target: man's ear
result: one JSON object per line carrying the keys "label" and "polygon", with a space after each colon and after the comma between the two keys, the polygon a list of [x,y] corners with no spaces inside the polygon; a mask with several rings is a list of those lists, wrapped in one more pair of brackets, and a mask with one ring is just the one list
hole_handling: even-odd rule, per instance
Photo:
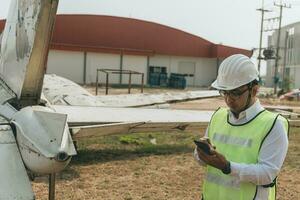
{"label": "man's ear", "polygon": [[251,91],[251,95],[254,97],[258,94],[259,88],[259,87],[260,86],[256,85],[254,86],[253,86]]}

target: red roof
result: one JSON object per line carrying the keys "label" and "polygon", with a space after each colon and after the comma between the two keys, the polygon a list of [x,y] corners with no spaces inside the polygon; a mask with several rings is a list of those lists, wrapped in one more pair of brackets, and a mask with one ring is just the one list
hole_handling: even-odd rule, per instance
{"label": "red roof", "polygon": [[[223,58],[233,54],[240,53],[250,56],[251,52],[244,49],[235,48],[222,45],[217,45],[202,38],[183,31],[159,24],[135,19],[119,17],[95,15],[58,15],[56,21],[54,34],[52,39],[51,48],[56,49],[76,51],[86,51],[110,53],[118,53],[148,55],[159,54],[179,56],[204,57],[214,58],[213,57]],[[0,20],[0,32],[3,28],[4,21]]]}

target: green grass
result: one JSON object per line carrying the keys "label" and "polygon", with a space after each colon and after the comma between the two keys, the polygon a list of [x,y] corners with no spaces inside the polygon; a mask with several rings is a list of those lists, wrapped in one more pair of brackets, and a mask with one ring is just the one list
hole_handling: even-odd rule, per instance
{"label": "green grass", "polygon": [[[132,159],[143,156],[154,155],[178,154],[183,153],[192,152],[194,147],[193,140],[199,136],[197,134],[177,132],[171,133],[138,133],[122,135],[106,136],[102,137],[83,140],[78,142],[77,145],[78,155],[73,158],[73,164],[87,164],[103,162],[107,162],[115,160]],[[156,144],[151,143],[152,138],[156,140]]]}
{"label": "green grass", "polygon": [[[108,162],[110,161],[119,160],[134,159],[143,156],[177,154],[192,152],[194,147],[193,140],[199,137],[197,134],[178,132],[168,133],[163,132],[161,133],[141,133],[107,136],[82,140],[77,142],[78,150],[78,155],[73,158],[72,162],[73,164],[86,165],[94,163]],[[300,147],[299,143],[300,139],[300,128],[291,128],[289,139],[289,151],[285,163],[286,166],[299,169],[300,163],[299,156],[300,158]],[[153,144],[149,141],[154,138],[156,139],[156,144]]]}

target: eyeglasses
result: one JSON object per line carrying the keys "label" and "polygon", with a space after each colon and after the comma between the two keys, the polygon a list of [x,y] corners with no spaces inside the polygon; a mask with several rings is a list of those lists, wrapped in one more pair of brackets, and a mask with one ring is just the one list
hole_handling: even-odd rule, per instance
{"label": "eyeglasses", "polygon": [[250,89],[248,88],[244,89],[246,90],[241,91],[237,89],[228,91],[223,90],[219,90],[220,95],[226,97],[224,96],[229,97],[233,99],[237,99],[242,95],[248,90]]}

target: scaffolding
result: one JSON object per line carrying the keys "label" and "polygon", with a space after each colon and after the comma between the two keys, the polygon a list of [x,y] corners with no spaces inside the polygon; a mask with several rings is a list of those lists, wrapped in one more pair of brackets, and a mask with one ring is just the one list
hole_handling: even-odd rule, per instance
{"label": "scaffolding", "polygon": [[128,88],[128,94],[132,93],[131,92],[131,90],[132,82],[131,84],[132,79],[132,75],[141,75],[141,93],[143,93],[144,87],[144,73],[134,71],[130,70],[126,70],[108,69],[97,69],[96,80],[96,95],[98,95],[98,88],[100,80],[99,73],[100,72],[105,73],[106,77],[105,88],[105,94],[108,95],[109,77],[110,74],[119,74],[124,75],[122,74],[127,74],[129,75]]}

